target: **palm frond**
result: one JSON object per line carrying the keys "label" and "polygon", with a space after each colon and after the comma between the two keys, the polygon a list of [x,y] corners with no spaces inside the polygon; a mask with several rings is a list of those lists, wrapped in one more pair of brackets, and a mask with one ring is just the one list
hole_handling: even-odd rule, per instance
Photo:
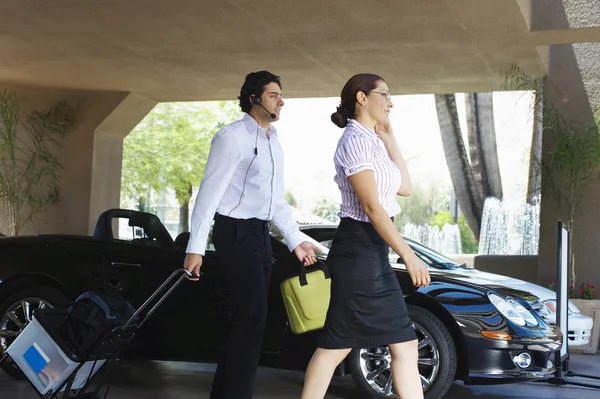
{"label": "palm frond", "polygon": [[[70,130],[73,125],[74,111],[70,105],[63,101],[47,111],[31,111],[27,113],[21,126],[20,121],[21,110],[18,96],[11,92],[5,91],[0,94],[0,201],[6,209],[12,234],[17,235],[27,223],[32,222],[58,199],[58,191],[60,163],[54,154],[62,139]],[[22,136],[20,128],[27,134],[27,140]]]}

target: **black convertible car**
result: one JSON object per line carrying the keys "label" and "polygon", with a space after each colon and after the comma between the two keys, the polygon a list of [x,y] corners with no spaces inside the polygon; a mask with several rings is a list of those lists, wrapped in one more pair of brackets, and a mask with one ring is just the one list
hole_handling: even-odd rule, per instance
{"label": "black convertible car", "polygon": [[[445,270],[457,266],[438,261],[433,251],[407,240],[420,258],[430,266],[432,281],[428,288],[413,289],[406,271],[394,263],[419,340],[419,367],[426,399],[442,398],[455,379],[470,384],[504,383],[543,378],[555,370],[552,354],[560,348],[563,339],[559,330],[548,325],[537,311],[541,306],[531,294],[477,278],[453,274]],[[61,306],[84,290],[118,291],[137,308],[176,268],[182,267],[188,234],[183,232],[174,241],[156,215],[129,210],[115,209],[104,212],[99,218],[93,236],[44,235],[0,238],[0,356],[30,320],[33,309]],[[204,275],[198,282],[183,282],[138,333],[127,356],[137,358],[210,362],[216,360],[223,338],[222,320],[228,297],[219,263],[209,247],[202,268]],[[261,359],[262,366],[304,371],[313,352],[319,331],[296,335],[290,331],[279,285],[284,279],[297,275],[300,265],[275,230],[271,235],[275,261],[269,295],[269,309]],[[373,397],[396,397],[391,384],[390,355],[386,346],[375,348],[356,348],[338,368],[337,375],[351,374],[358,387]],[[335,227],[302,226],[303,231],[323,247],[324,256],[335,233]],[[4,370],[17,378],[20,374],[14,365],[6,364]]]}

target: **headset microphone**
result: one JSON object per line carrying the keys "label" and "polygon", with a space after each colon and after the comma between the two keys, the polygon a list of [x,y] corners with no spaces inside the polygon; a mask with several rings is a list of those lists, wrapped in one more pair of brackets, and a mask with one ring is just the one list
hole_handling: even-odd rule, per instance
{"label": "headset microphone", "polygon": [[[255,105],[258,105],[264,109],[270,116],[272,119],[276,119],[277,115],[271,112],[259,102]],[[260,99],[256,97],[253,98],[256,98],[260,100]]]}
{"label": "headset microphone", "polygon": [[262,105],[260,97],[259,97],[255,95],[251,95],[244,90],[242,88],[242,92],[243,92],[251,97],[251,102],[253,105],[257,105],[261,107],[269,114],[272,119],[276,119],[277,116]]}
{"label": "headset microphone", "polygon": [[[267,109],[266,109],[264,105],[263,105],[259,102],[257,105],[261,107],[270,115],[273,119],[277,118],[277,115],[276,115]],[[257,98],[259,97],[255,97],[253,98]],[[260,98],[259,99],[260,101]]]}

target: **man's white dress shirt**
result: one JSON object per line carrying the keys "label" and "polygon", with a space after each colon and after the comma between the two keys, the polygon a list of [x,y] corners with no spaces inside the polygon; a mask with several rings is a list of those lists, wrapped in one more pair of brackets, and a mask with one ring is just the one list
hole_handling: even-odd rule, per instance
{"label": "man's white dress shirt", "polygon": [[219,130],[213,138],[205,172],[195,202],[191,220],[190,238],[186,252],[204,255],[211,226],[215,213],[239,219],[255,218],[267,221],[272,221],[282,234],[290,251],[304,241],[310,240],[305,234],[299,231],[298,226],[284,197],[283,166],[283,153],[276,129],[270,125],[270,139],[266,135],[266,131],[250,115],[245,114],[243,118]]}

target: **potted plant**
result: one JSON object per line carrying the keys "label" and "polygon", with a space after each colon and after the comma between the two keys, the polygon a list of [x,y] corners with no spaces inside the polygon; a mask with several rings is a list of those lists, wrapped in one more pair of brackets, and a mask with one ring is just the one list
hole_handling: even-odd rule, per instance
{"label": "potted plant", "polygon": [[13,92],[5,90],[0,93],[0,209],[6,218],[10,235],[18,235],[27,224],[32,222],[58,200],[59,172],[61,166],[54,154],[62,138],[72,129],[74,111],[70,105],[63,101],[46,111],[33,110],[25,113],[22,112],[21,99]]}

